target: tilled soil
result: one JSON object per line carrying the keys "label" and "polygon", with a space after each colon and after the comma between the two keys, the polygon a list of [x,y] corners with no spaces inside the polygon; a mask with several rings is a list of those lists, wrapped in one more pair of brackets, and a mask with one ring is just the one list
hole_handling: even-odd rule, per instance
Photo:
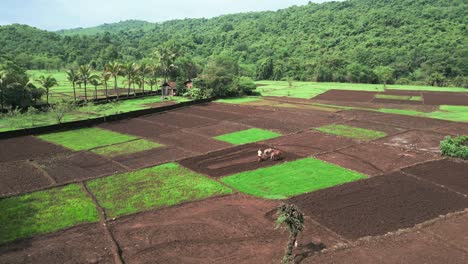
{"label": "tilled soil", "polygon": [[452,122],[447,121],[428,118],[408,116],[401,115],[387,114],[371,117],[366,120],[380,123],[389,124],[397,126],[414,129],[419,129],[430,130],[434,128],[445,126],[452,124]]}
{"label": "tilled soil", "polygon": [[186,128],[197,127],[216,123],[217,121],[213,119],[203,117],[199,117],[191,115],[182,114],[178,114],[174,112],[165,112],[165,113],[149,115],[147,116],[141,117],[141,119],[159,124],[164,126],[165,125],[171,126],[179,128]]}
{"label": "tilled soil", "polygon": [[445,263],[449,264],[468,263],[468,254],[465,249],[468,248],[468,241],[466,238],[466,224],[468,221],[468,215],[464,214],[439,221],[428,226],[418,228],[412,232],[398,233],[367,240],[363,240],[353,244],[345,248],[329,251],[322,254],[317,254],[300,262],[306,264],[313,264],[317,263],[330,264],[346,264],[379,263],[385,264],[406,263]]}
{"label": "tilled soil", "polygon": [[0,140],[0,163],[3,162],[41,158],[57,155],[57,154],[70,152],[70,151],[60,146],[50,143],[41,140],[33,136],[25,136],[27,137],[22,137]]}
{"label": "tilled soil", "polygon": [[441,134],[427,131],[422,131],[414,130],[389,137],[375,141],[376,142],[385,145],[412,150],[422,151],[425,152],[440,153],[440,148],[439,150],[440,143],[444,138],[446,136]]}
{"label": "tilled soil", "polygon": [[95,178],[101,176],[112,174],[125,171],[125,168],[96,154],[86,151],[83,151],[50,159],[39,160],[38,164],[59,184],[63,183],[74,182]]}
{"label": "tilled soil", "polygon": [[302,156],[287,152],[283,152],[282,159],[277,161],[268,160],[260,162],[257,161],[257,152],[259,149],[263,150],[269,148],[271,146],[259,144],[247,144],[209,153],[201,156],[197,156],[182,160],[178,163],[194,171],[208,175],[216,178],[241,172],[279,164],[283,162],[294,160],[299,158]]}
{"label": "tilled soil", "polygon": [[421,96],[422,94],[422,92],[421,91],[413,90],[398,90],[386,89],[385,92],[379,94],[394,95],[411,96]]}
{"label": "tilled soil", "polygon": [[212,104],[208,104],[201,106],[194,106],[197,107],[201,107],[204,109],[221,111],[225,112],[234,113],[242,115],[255,115],[264,114],[272,111],[268,110],[258,108],[241,105],[238,105],[222,103],[210,103]]}
{"label": "tilled soil", "polygon": [[179,110],[176,110],[175,113],[187,114],[204,117],[214,119],[219,121],[228,120],[239,119],[247,116],[242,114],[238,114],[234,112],[229,112],[206,109],[202,107],[191,107],[187,108],[183,108]]}
{"label": "tilled soil", "polygon": [[169,146],[176,147],[187,150],[194,153],[204,153],[225,148],[232,146],[230,143],[224,142],[200,135],[193,134],[181,131],[182,132],[177,132],[166,134],[156,138],[156,141],[165,145]]}
{"label": "tilled soil", "polygon": [[[277,207],[278,202],[253,198],[242,195],[231,195],[181,205],[122,218],[112,223],[110,227],[123,251],[123,258],[128,263],[228,263],[279,263],[283,254],[284,246],[287,241],[287,233],[275,229],[274,219],[266,215]],[[314,243],[322,243],[327,246],[335,244],[342,239],[315,224],[306,217],[306,223],[310,229],[306,230],[299,238],[299,247],[303,248]]]}
{"label": "tilled soil", "polygon": [[406,128],[390,125],[378,123],[362,121],[360,120],[353,120],[345,123],[343,124],[349,126],[362,128],[371,130],[380,131],[385,133],[388,135],[392,135],[401,133],[408,130]]}
{"label": "tilled soil", "polygon": [[242,124],[248,125],[254,127],[265,129],[284,134],[292,133],[304,130],[309,128],[309,125],[303,123],[299,123],[271,118],[267,118],[262,116],[251,116],[253,117],[243,118],[235,121]]}
{"label": "tilled soil", "polygon": [[468,195],[468,162],[460,161],[453,159],[443,159],[445,160],[440,160],[417,165],[415,166],[404,169],[403,171],[424,179],[434,182],[438,184],[446,186],[454,190],[464,194]]}
{"label": "tilled soil", "polygon": [[303,124],[304,129],[312,128],[330,124],[333,123],[341,122],[343,119],[337,114],[320,111],[310,111],[306,114],[301,114],[292,112],[282,111],[276,111],[262,115],[262,117],[268,118],[279,121],[284,122],[291,122],[299,124]]}
{"label": "tilled soil", "polygon": [[399,104],[416,105],[421,105],[425,103],[423,101],[411,100],[406,100],[390,99],[376,98],[371,101],[373,103],[377,103],[388,104],[386,103],[395,104]]}
{"label": "tilled soil", "polygon": [[117,132],[145,138],[153,138],[162,134],[173,132],[177,130],[177,128],[165,124],[161,124],[149,122],[138,118],[133,118],[135,119],[131,119],[99,125],[99,127]]}
{"label": "tilled soil", "polygon": [[468,106],[468,93],[450,92],[423,92],[424,103],[428,105],[455,105]]}
{"label": "tilled soil", "polygon": [[0,264],[13,264],[28,263],[41,264],[64,263],[85,263],[108,264],[115,263],[110,248],[110,244],[105,237],[104,228],[99,224],[85,224],[66,230],[43,236],[27,239],[1,246],[0,247]]}
{"label": "tilled soil", "polygon": [[195,153],[178,148],[172,147],[161,147],[150,150],[136,153],[117,157],[111,158],[117,162],[133,169],[137,169],[142,168],[153,166],[160,164],[195,155]]}
{"label": "tilled soil", "polygon": [[438,159],[438,155],[427,153],[421,153],[384,145],[373,143],[365,143],[340,150],[338,151],[342,153],[359,159],[365,161],[379,170],[386,172],[409,166],[413,164],[431,160]]}
{"label": "tilled soil", "polygon": [[317,158],[330,163],[338,165],[345,168],[365,174],[369,176],[376,176],[382,174],[382,171],[370,163],[367,162],[358,158],[346,155],[339,152],[331,152],[329,153],[321,154],[317,156]]}
{"label": "tilled soil", "polygon": [[316,131],[311,131],[309,132],[304,132],[285,136],[276,138],[267,141],[267,143],[279,148],[285,151],[305,156],[313,155],[324,152],[331,151],[341,148],[353,145],[359,143],[352,139],[337,136],[323,133]]}
{"label": "tilled soil", "polygon": [[25,161],[17,161],[15,162],[0,163],[0,197],[3,196],[11,195],[38,190],[44,188],[53,184],[41,171],[29,163]]}
{"label": "tilled soil", "polygon": [[389,175],[380,176],[343,185],[291,198],[287,202],[295,204],[306,214],[311,215],[313,219],[343,236],[350,239],[355,239],[366,236],[382,235],[388,232],[411,227],[417,224],[451,212],[462,210],[468,207],[468,198],[430,183],[424,182],[397,172]]}
{"label": "tilled soil", "polygon": [[365,102],[369,102],[373,100],[375,96],[378,92],[366,91],[356,91],[340,90],[336,90],[332,89],[313,98],[313,99],[320,100],[341,101],[346,101]]}
{"label": "tilled soil", "polygon": [[252,128],[251,126],[246,125],[237,123],[230,121],[223,121],[216,124],[200,127],[188,129],[184,130],[189,133],[193,133],[203,135],[209,137],[213,137],[230,133],[246,130]]}
{"label": "tilled soil", "polygon": [[364,120],[369,121],[370,117],[371,118],[379,119],[377,118],[386,114],[382,113],[370,111],[360,110],[345,110],[340,112],[339,113],[339,114],[343,119],[348,120],[353,120],[355,119],[360,120]]}
{"label": "tilled soil", "polygon": [[468,123],[453,123],[452,125],[448,125],[436,128],[437,129],[432,129],[435,131],[439,133],[444,134],[456,136],[463,135],[468,135]]}

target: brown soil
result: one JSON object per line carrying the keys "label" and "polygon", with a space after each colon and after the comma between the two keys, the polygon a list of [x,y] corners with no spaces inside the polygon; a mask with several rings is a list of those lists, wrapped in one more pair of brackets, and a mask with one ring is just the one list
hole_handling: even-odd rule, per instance
{"label": "brown soil", "polygon": [[201,127],[188,129],[185,130],[186,132],[198,134],[203,135],[209,137],[213,137],[226,134],[240,131],[249,129],[251,126],[236,123],[229,121],[223,121],[216,124]]}
{"label": "brown soil", "polygon": [[295,204],[306,214],[310,215],[320,223],[347,238],[354,239],[366,236],[382,235],[388,232],[411,227],[419,223],[435,218],[440,215],[462,210],[468,207],[468,198],[426,182],[402,174],[398,172],[393,174],[375,177],[291,198],[288,202]]}
{"label": "brown soil", "polygon": [[114,263],[113,258],[103,227],[99,224],[87,224],[76,227],[48,235],[23,240],[2,246],[0,246],[0,263],[7,264],[33,263],[38,264],[65,263],[84,263],[109,264]]}
{"label": "brown soil", "polygon": [[449,125],[454,123],[447,121],[428,118],[418,117],[400,115],[388,114],[385,114],[377,116],[371,116],[366,120],[381,123],[393,125],[403,127],[415,129],[420,129],[429,130],[432,128],[440,127]]}
{"label": "brown soil", "polygon": [[[123,251],[123,257],[126,263],[191,263],[195,264],[202,263],[279,263],[284,251],[284,246],[287,241],[287,232],[282,232],[274,229],[274,219],[269,216],[270,212],[276,208],[279,202],[252,198],[241,195],[231,195],[181,205],[122,218],[112,223],[110,227]],[[311,245],[322,243],[327,246],[331,246],[342,240],[337,236],[314,223],[310,219],[306,218],[308,229],[299,236],[299,246],[297,254],[306,253],[312,250]]]}
{"label": "brown soil", "polygon": [[149,138],[153,138],[158,136],[164,134],[176,131],[177,128],[165,124],[161,124],[149,122],[141,119],[135,118],[136,119],[131,119],[99,125],[99,127],[103,128],[117,132],[136,136],[141,137]]}
{"label": "brown soil", "polygon": [[411,131],[389,137],[375,141],[376,142],[385,145],[412,150],[422,151],[425,152],[440,153],[439,146],[445,135],[440,134],[432,132],[424,131]]}
{"label": "brown soil", "polygon": [[0,163],[10,161],[33,159],[48,157],[62,153],[70,152],[70,151],[62,147],[41,140],[35,137],[31,136],[22,137],[0,140]]}
{"label": "brown soil", "polygon": [[117,162],[133,169],[138,169],[153,166],[164,163],[187,157],[194,155],[194,153],[179,148],[171,147],[162,147],[158,148],[133,154],[116,157],[111,159]]}
{"label": "brown soil", "polygon": [[468,106],[468,92],[466,93],[452,92],[423,92],[424,103],[428,105],[457,105]]}
{"label": "brown soil", "polygon": [[374,166],[377,169],[386,172],[404,167],[417,163],[435,159],[439,156],[427,153],[419,153],[384,145],[372,143],[364,143],[341,150],[339,152],[359,159],[365,161],[369,164]]}
{"label": "brown soil", "polygon": [[401,133],[407,130],[407,129],[401,127],[384,124],[378,123],[369,122],[357,120],[353,120],[345,123],[343,124],[345,125],[362,128],[371,130],[380,131],[385,133],[388,135],[392,135]]}
{"label": "brown soil", "polygon": [[246,117],[246,115],[239,114],[232,112],[228,112],[220,111],[205,109],[201,107],[191,107],[173,111],[176,113],[187,114],[204,117],[213,119],[221,121],[226,120],[230,120],[239,119],[243,117]]}
{"label": "brown soil", "polygon": [[267,143],[286,151],[297,154],[307,156],[329,151],[353,145],[358,142],[348,138],[340,137],[315,131],[310,131],[281,137],[269,140]]}
{"label": "brown soil", "polygon": [[203,106],[195,106],[197,107],[201,107],[204,109],[221,111],[243,115],[255,115],[264,114],[270,112],[269,110],[261,109],[255,107],[251,107],[243,105],[239,105],[222,103],[210,103],[212,104],[207,104]]}
{"label": "brown soil", "polygon": [[379,94],[394,95],[411,96],[421,96],[422,94],[422,92],[421,91],[413,90],[398,90],[386,89],[385,92]]}
{"label": "brown soil", "polygon": [[416,105],[422,105],[423,103],[423,101],[409,100],[404,100],[390,99],[376,98],[371,101],[373,103],[390,104],[399,104]]}
{"label": "brown soil", "polygon": [[156,138],[156,141],[165,145],[170,146],[176,147],[187,150],[194,153],[205,153],[211,151],[227,148],[232,146],[231,144],[226,142],[220,141],[207,137],[200,135],[193,134],[185,132],[173,132],[175,133],[166,134]]}
{"label": "brown soil", "polygon": [[313,99],[318,100],[342,101],[366,102],[369,102],[373,100],[375,96],[378,92],[364,91],[354,91],[340,90],[336,90],[332,89],[313,98]]}
{"label": "brown soil", "polygon": [[186,128],[197,127],[211,124],[216,123],[216,120],[202,117],[199,117],[191,115],[179,114],[172,112],[165,112],[165,113],[149,115],[142,117],[140,119],[152,122],[162,125],[167,126],[165,125],[181,128]]}
{"label": "brown soil", "polygon": [[257,151],[260,149],[266,149],[271,147],[267,145],[255,144],[248,144],[246,145],[242,145],[219,151],[209,153],[205,155],[193,157],[180,161],[180,164],[194,171],[200,172],[216,178],[241,172],[279,164],[283,162],[294,160],[299,158],[301,156],[283,151],[283,159],[276,161],[267,160],[262,162],[257,162]]}
{"label": "brown soil", "polygon": [[361,240],[346,247],[318,254],[301,262],[304,264],[313,264],[317,263],[326,264],[343,264],[380,263],[384,264],[407,263],[444,263],[451,264],[468,262],[468,253],[465,251],[468,246],[466,236],[466,224],[468,220],[468,214],[448,218],[427,226],[419,227],[410,232],[397,233],[368,240]]}
{"label": "brown soil", "polygon": [[39,165],[58,183],[64,183],[82,181],[82,180],[95,178],[101,176],[108,175],[124,171],[125,168],[102,157],[93,153],[85,151],[77,152],[69,155],[48,159],[38,161]]}
{"label": "brown soil", "polygon": [[284,121],[276,119],[270,118],[266,118],[262,116],[254,116],[237,120],[236,122],[254,127],[273,131],[279,133],[283,134],[287,134],[296,132],[304,130],[309,128],[309,126],[305,124],[302,124],[288,121]]}
{"label": "brown soil", "polygon": [[364,120],[368,121],[370,118],[374,118],[379,119],[377,118],[386,114],[371,111],[357,110],[346,110],[339,112],[339,114],[343,118],[348,120],[352,120],[356,119],[360,120]]}
{"label": "brown soil", "polygon": [[443,160],[435,161],[418,165],[408,168],[404,169],[404,172],[412,174],[419,177],[448,187],[461,193],[468,195],[468,162],[459,161],[448,159]]}
{"label": "brown soil", "polygon": [[442,134],[448,134],[456,136],[461,135],[468,135],[468,123],[455,123],[453,125],[443,126],[433,130]]}
{"label": "brown soil", "polygon": [[365,174],[372,177],[373,176],[381,175],[382,171],[370,163],[367,162],[358,158],[353,157],[343,154],[339,152],[332,152],[318,155],[317,158],[333,164],[335,164],[345,168]]}
{"label": "brown soil", "polygon": [[12,195],[37,190],[48,186],[53,183],[39,170],[32,165],[27,162],[23,161],[18,161],[16,162],[0,163],[0,197],[3,196]]}
{"label": "brown soil", "polygon": [[284,122],[290,122],[298,124],[301,124],[304,129],[326,125],[333,123],[341,122],[343,119],[337,114],[320,111],[310,111],[305,114],[291,112],[281,111],[274,111],[276,112],[269,113],[262,115],[262,117],[269,118],[274,120],[278,120]]}

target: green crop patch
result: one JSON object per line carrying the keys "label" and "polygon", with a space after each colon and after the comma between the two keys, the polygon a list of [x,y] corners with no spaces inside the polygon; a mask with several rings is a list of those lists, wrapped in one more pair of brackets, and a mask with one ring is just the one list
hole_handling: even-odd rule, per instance
{"label": "green crop patch", "polygon": [[233,104],[240,104],[250,102],[257,101],[261,100],[261,98],[255,97],[241,97],[237,98],[231,98],[219,99],[214,102]]}
{"label": "green crop patch", "polygon": [[47,141],[58,144],[75,151],[86,150],[98,147],[121,143],[137,139],[137,137],[135,137],[115,132],[97,128],[86,128],[84,129],[74,130],[49,134],[38,136],[40,138]]}
{"label": "green crop patch", "polygon": [[278,165],[240,173],[223,178],[222,181],[228,185],[240,191],[252,195],[272,199],[283,199],[300,194],[334,186],[340,184],[366,178],[366,176],[356,172],[312,158],[305,158],[305,159],[288,162]]}
{"label": "green crop patch", "polygon": [[138,139],[140,140],[135,140],[117,144],[98,148],[91,150],[96,154],[109,157],[114,157],[118,156],[131,154],[148,150],[164,146],[158,143],[142,139]]}
{"label": "green crop patch", "polygon": [[387,134],[383,132],[356,127],[349,126],[345,125],[338,125],[332,124],[334,125],[329,125],[316,128],[316,130],[326,133],[331,134],[352,138],[360,140],[371,140],[381,138],[386,136]]}
{"label": "green crop patch", "polygon": [[215,181],[186,169],[175,163],[170,163],[140,170],[116,175],[104,178],[93,180],[87,183],[90,190],[95,195],[101,206],[103,206],[110,217],[115,217],[156,208],[174,205],[186,201],[193,201],[224,194],[230,194],[232,190]]}
{"label": "green crop patch", "polygon": [[418,101],[422,101],[422,97],[420,96],[401,95],[396,95],[380,94],[376,94],[375,97],[377,99],[381,99],[398,100],[403,100]]}
{"label": "green crop patch", "polygon": [[0,244],[12,241],[21,238],[30,237],[34,235],[47,233],[55,231],[82,223],[95,222],[99,221],[99,215],[93,202],[79,185],[73,184],[67,186],[33,193],[15,197],[6,198],[0,200]]}
{"label": "green crop patch", "polygon": [[241,131],[222,135],[213,138],[218,140],[227,142],[232,144],[239,145],[265,140],[281,136],[281,134],[266,130],[255,128],[245,130]]}

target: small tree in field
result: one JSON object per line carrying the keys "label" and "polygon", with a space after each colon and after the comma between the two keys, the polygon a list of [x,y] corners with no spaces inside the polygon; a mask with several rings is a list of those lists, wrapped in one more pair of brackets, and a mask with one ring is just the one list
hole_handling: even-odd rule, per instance
{"label": "small tree in field", "polygon": [[277,212],[276,229],[282,226],[289,231],[289,240],[287,245],[287,249],[283,258],[282,263],[287,264],[291,263],[293,260],[293,255],[292,255],[295,244],[296,243],[298,234],[304,229],[304,218],[303,214],[296,205],[290,204],[282,204],[277,208]]}
{"label": "small tree in field", "polygon": [[74,109],[75,105],[73,102],[62,101],[53,105],[49,110],[54,116],[58,124],[62,123],[63,119],[67,113],[68,113]]}
{"label": "small tree in field", "polygon": [[384,84],[384,88],[386,88],[386,83],[387,85],[388,81],[392,80],[394,72],[394,69],[390,67],[386,66],[380,66],[374,69],[374,74],[376,75],[380,82]]}

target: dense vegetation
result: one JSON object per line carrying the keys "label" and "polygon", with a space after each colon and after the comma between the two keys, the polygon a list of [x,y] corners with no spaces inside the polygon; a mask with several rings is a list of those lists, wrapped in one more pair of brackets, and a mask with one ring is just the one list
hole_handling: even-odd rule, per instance
{"label": "dense vegetation", "polygon": [[447,136],[440,144],[440,148],[442,155],[452,157],[462,158],[463,159],[468,160],[468,136],[460,136],[452,138],[453,137]]}
{"label": "dense vegetation", "polygon": [[280,80],[285,79],[347,82],[417,84],[467,86],[467,68],[468,47],[466,43],[466,3],[462,0],[351,0],[343,2],[331,2],[320,4],[310,3],[304,6],[295,6],[275,12],[262,12],[228,15],[210,19],[185,19],[156,24],[139,21],[129,21],[87,29],[66,30],[54,33],[20,25],[0,26],[0,57],[13,59],[28,69],[51,69],[89,64],[98,70],[111,61],[130,62],[144,62],[151,58],[152,51],[168,43],[177,43],[183,56],[179,59],[190,58],[199,68],[210,65],[209,60],[216,62],[211,56],[229,58],[239,64],[238,75],[257,79]]}

